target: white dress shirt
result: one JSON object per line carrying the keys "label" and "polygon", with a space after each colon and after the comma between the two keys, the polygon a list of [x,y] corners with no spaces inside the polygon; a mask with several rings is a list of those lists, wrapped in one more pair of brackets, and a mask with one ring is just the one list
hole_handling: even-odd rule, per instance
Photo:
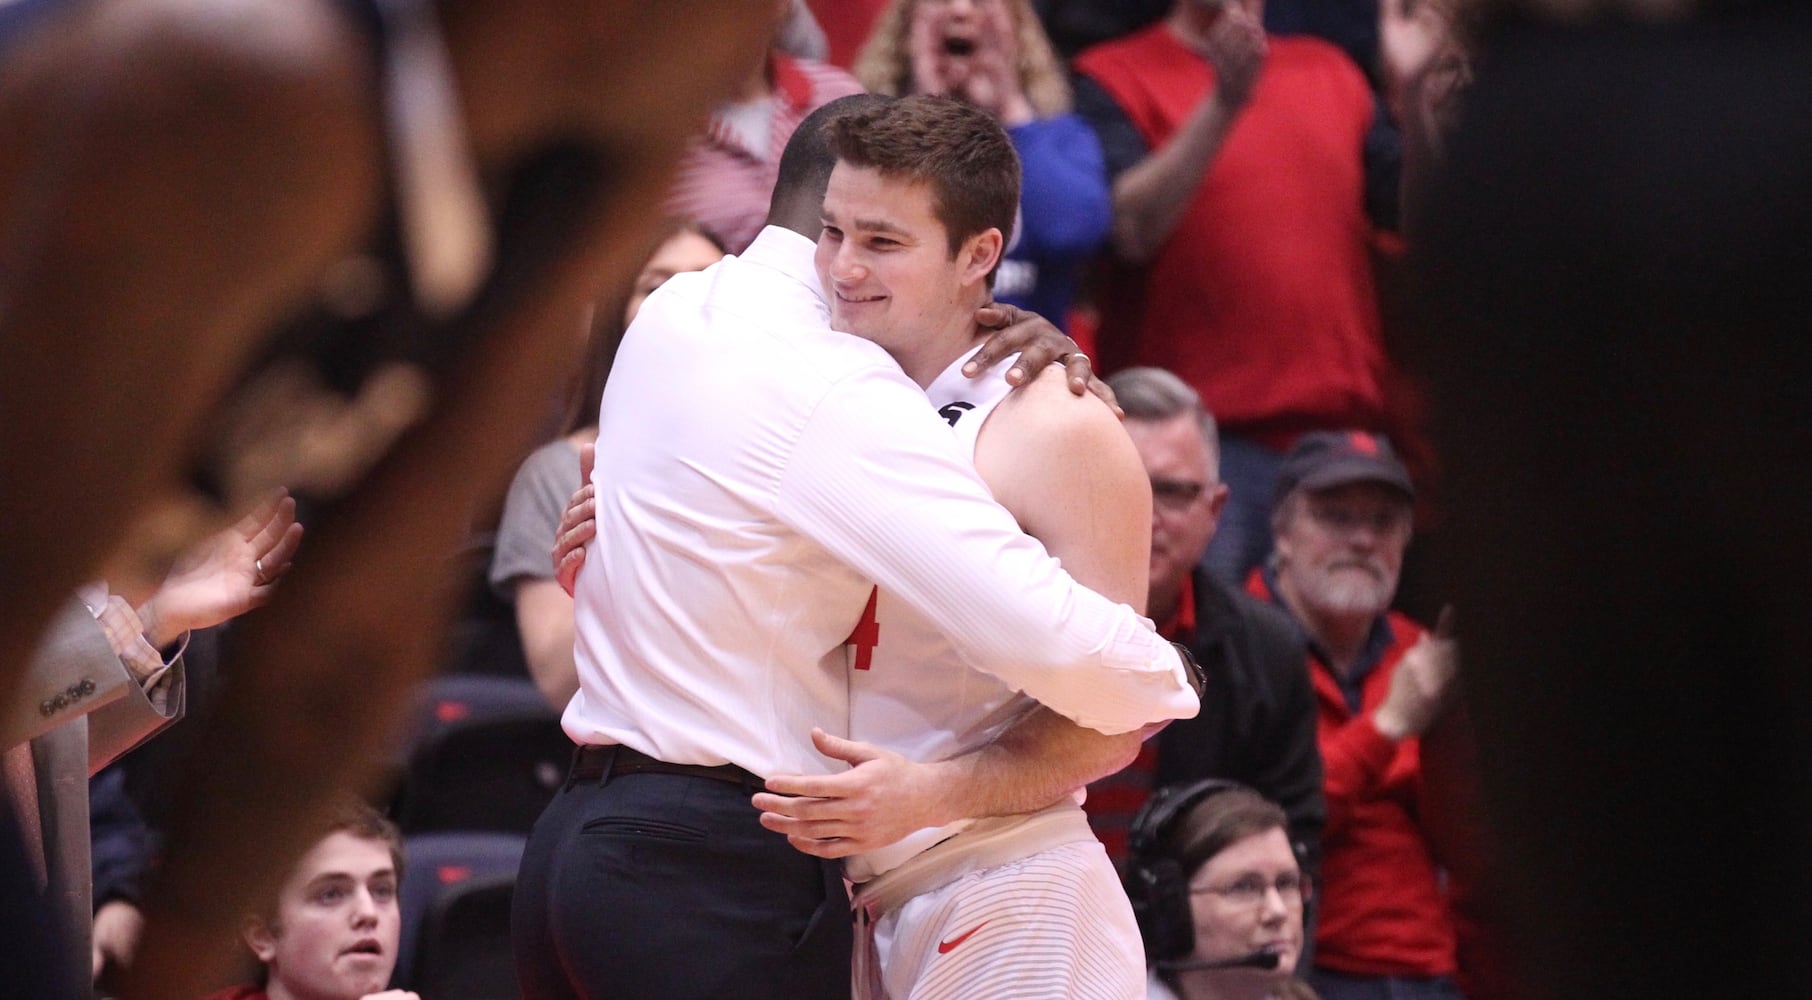
{"label": "white dress shirt", "polygon": [[563,715],[566,732],[578,743],[622,743],[671,763],[739,765],[759,775],[828,772],[844,766],[818,755],[808,740],[811,727],[848,734],[848,639],[876,585],[935,622],[968,660],[1091,729],[1123,733],[1155,720],[1193,716],[1198,705],[1175,652],[1138,613],[1079,586],[990,498],[949,428],[885,352],[867,340],[831,331],[808,238],[769,226],[745,252],[701,272],[676,276],[649,298],[623,340],[601,409],[596,468],[598,536],[588,547],[575,603],[579,690]]}

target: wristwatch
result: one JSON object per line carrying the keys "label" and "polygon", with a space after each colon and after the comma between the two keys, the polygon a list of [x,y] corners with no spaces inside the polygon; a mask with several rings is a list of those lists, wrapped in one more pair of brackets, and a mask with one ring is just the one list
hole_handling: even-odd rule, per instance
{"label": "wristwatch", "polygon": [[1202,667],[1198,664],[1188,647],[1180,642],[1172,641],[1171,645],[1175,648],[1184,665],[1186,676],[1189,684],[1199,700],[1203,697],[1206,685],[1206,676]]}

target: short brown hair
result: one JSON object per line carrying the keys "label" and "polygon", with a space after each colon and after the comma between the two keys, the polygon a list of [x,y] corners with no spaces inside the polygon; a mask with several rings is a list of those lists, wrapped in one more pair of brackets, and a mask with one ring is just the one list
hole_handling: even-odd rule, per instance
{"label": "short brown hair", "polygon": [[[344,832],[358,839],[380,841],[387,846],[398,886],[403,878],[404,847],[402,834],[397,824],[362,799],[344,798],[333,802],[313,826],[316,836],[309,846],[309,851],[334,834]],[[274,897],[261,911],[247,916],[248,927],[261,925],[272,935],[282,933],[278,899]],[[259,986],[268,983],[269,968],[258,961],[255,971],[247,972]],[[293,877],[293,872],[285,878]]]}
{"label": "short brown hair", "polygon": [[946,229],[950,254],[954,257],[966,239],[994,227],[1010,240],[1020,195],[1020,161],[1006,133],[988,113],[951,98],[914,95],[841,116],[827,125],[831,147],[840,162],[931,186],[934,212]]}
{"label": "short brown hair", "polygon": [[1287,816],[1281,808],[1255,791],[1243,788],[1232,788],[1208,795],[1174,823],[1165,845],[1165,853],[1177,859],[1186,876],[1192,876],[1213,857],[1237,842],[1273,829],[1287,830]]}
{"label": "short brown hair", "polygon": [[391,856],[393,866],[400,881],[403,869],[403,837],[397,824],[363,800],[354,798],[334,803],[324,816],[325,822],[315,843],[335,833],[344,832],[360,839],[377,840],[385,843]]}
{"label": "short brown hair", "polygon": [[[380,841],[386,844],[399,884],[403,874],[404,852],[403,836],[398,825],[361,798],[350,797],[333,801],[315,823],[309,824],[315,836],[303,853],[313,849],[333,834],[344,832],[358,839]],[[265,922],[274,928],[278,925],[276,909],[277,902],[274,898],[261,915]]]}

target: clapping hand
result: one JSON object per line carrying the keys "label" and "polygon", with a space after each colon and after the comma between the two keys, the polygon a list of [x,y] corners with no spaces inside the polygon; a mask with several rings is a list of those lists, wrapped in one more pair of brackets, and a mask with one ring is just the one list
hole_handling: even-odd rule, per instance
{"label": "clapping hand", "polygon": [[278,581],[288,572],[305,530],[296,520],[296,502],[285,493],[276,493],[234,525],[207,538],[182,554],[157,590],[138,611],[147,639],[155,646],[167,645],[184,631],[213,626],[262,605],[269,599]]}

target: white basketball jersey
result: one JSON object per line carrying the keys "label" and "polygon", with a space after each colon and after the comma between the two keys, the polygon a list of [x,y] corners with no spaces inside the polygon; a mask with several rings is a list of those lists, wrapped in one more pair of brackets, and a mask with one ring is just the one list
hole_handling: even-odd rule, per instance
{"label": "white basketball jersey", "polygon": [[[984,744],[1035,703],[994,677],[971,667],[934,625],[886,591],[877,591],[850,645],[850,738],[875,743],[918,761],[944,759]],[[971,460],[982,424],[1012,389],[1003,376],[1015,357],[1004,358],[984,375],[971,379],[960,372],[973,350],[950,365],[927,389],[929,399],[950,424]],[[873,878],[970,825],[968,820],[945,827],[920,830],[890,847],[848,859],[845,872],[857,883]]]}

